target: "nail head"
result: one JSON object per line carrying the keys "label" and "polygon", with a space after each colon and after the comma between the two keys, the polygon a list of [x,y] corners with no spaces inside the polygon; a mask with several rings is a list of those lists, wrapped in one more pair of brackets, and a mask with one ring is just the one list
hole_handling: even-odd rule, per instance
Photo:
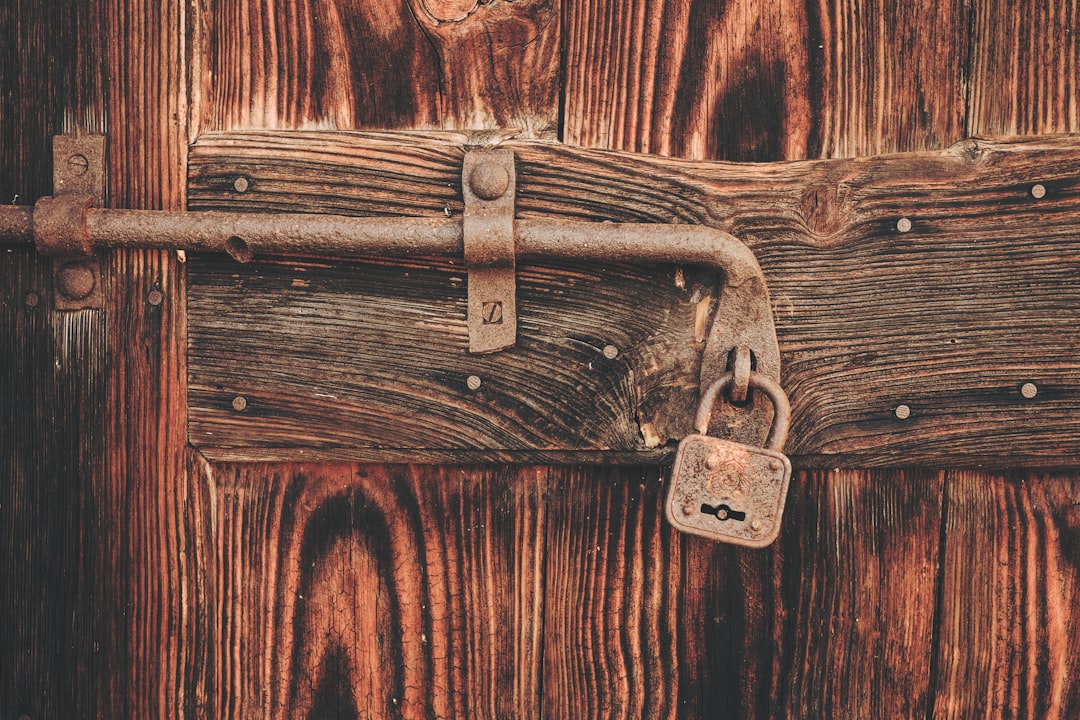
{"label": "nail head", "polygon": [[603,349],[603,354],[605,358],[610,359],[615,359],[619,355],[619,351],[617,347],[611,344],[607,344]]}
{"label": "nail head", "polygon": [[904,420],[910,417],[911,413],[911,410],[909,406],[905,404],[901,404],[896,407],[894,412],[896,417],[901,420]]}
{"label": "nail head", "polygon": [[238,396],[233,399],[232,404],[233,409],[238,412],[245,410],[247,406],[247,401],[245,397],[241,396]]}
{"label": "nail head", "polygon": [[505,167],[493,162],[484,162],[475,167],[470,175],[470,186],[475,195],[485,200],[494,200],[502,196],[507,190],[509,186],[509,176]]}
{"label": "nail head", "polygon": [[1046,196],[1046,189],[1044,185],[1040,184],[1036,184],[1032,186],[1030,192],[1032,197],[1036,199],[1040,199]]}
{"label": "nail head", "polygon": [[1020,391],[1022,396],[1027,399],[1034,399],[1038,393],[1038,388],[1036,384],[1031,382],[1026,382],[1021,386]]}
{"label": "nail head", "polygon": [[58,288],[65,298],[72,300],[81,300],[90,296],[94,289],[96,283],[93,270],[84,263],[77,262],[64,265],[59,271],[57,275]]}
{"label": "nail head", "polygon": [[40,301],[40,297],[35,291],[27,292],[24,298],[24,303],[27,308],[33,308],[37,307]]}
{"label": "nail head", "polygon": [[235,191],[239,193],[245,193],[250,187],[250,180],[246,177],[240,176],[236,178],[235,177],[233,185]]}
{"label": "nail head", "polygon": [[150,305],[154,306],[158,306],[163,302],[164,296],[162,292],[158,289],[152,289],[147,296],[147,301]]}
{"label": "nail head", "polygon": [[762,523],[760,519],[755,519],[750,522],[750,526],[751,530],[755,532],[759,532],[762,528]]}
{"label": "nail head", "polygon": [[912,224],[911,220],[905,217],[901,217],[897,222],[896,227],[898,231],[904,233],[909,232],[912,228]]}
{"label": "nail head", "polygon": [[469,389],[475,391],[479,389],[482,385],[482,381],[480,377],[475,375],[470,375],[467,379],[466,384]]}

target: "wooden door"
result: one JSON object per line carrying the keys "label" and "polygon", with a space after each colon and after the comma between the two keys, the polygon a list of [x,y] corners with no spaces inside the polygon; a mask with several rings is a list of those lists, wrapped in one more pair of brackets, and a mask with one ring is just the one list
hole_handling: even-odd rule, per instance
{"label": "wooden door", "polygon": [[[917,282],[910,296],[889,281],[922,277],[918,268],[847,286],[900,242],[880,231],[863,246],[830,242],[829,224],[842,224],[859,184],[826,175],[819,185],[797,185],[804,246],[750,239],[773,289],[783,361],[796,412],[794,476],[781,538],[767,550],[742,550],[676,534],[662,520],[663,468],[641,466],[371,464],[317,452],[309,459],[205,454],[189,444],[189,267],[173,252],[126,250],[104,254],[105,308],[67,313],[52,308],[50,262],[25,249],[0,253],[0,525],[3,529],[0,712],[13,717],[1063,717],[1080,715],[1077,650],[1080,639],[1080,483],[1075,470],[1080,398],[1074,232],[1060,230],[1055,251],[1024,255],[1025,237],[994,241],[1025,272],[1001,284],[1043,300],[1015,309],[987,304],[989,324],[943,313],[935,346],[898,343],[894,334],[939,286]],[[245,130],[269,143],[283,131],[408,130],[460,144],[542,140],[573,164],[583,149],[609,149],[695,161],[761,162],[943,151],[966,138],[1080,133],[1080,11],[1075,2],[652,3],[635,0],[439,0],[282,2],[181,0],[8,0],[0,10],[0,202],[24,204],[50,192],[49,138],[63,131],[108,134],[108,200],[114,207],[182,209],[190,198],[189,162]],[[854,396],[927,378],[943,388],[901,420],[886,402],[855,433],[824,423],[815,388],[839,376]],[[690,172],[676,194],[625,203],[638,220],[695,219],[696,173],[740,173],[746,169],[651,160],[667,178]],[[991,283],[990,260],[955,267],[966,283]],[[1051,189],[1065,202],[1076,195],[1066,173]],[[841,307],[854,326],[814,323]],[[579,188],[596,192],[606,178],[583,176]],[[806,295],[806,288],[834,282],[837,291]],[[596,213],[622,220],[609,199]],[[840,255],[851,273],[828,274]],[[1018,392],[1034,382],[1038,405]],[[819,373],[806,360],[835,362]],[[972,243],[964,256],[992,252]]]}

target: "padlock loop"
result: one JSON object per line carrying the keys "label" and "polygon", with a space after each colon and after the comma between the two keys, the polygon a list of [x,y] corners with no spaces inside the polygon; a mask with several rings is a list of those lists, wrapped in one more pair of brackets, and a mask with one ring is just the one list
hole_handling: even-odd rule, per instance
{"label": "padlock loop", "polygon": [[[765,445],[768,450],[781,451],[786,441],[789,432],[791,411],[789,401],[785,392],[779,384],[769,376],[751,370],[748,385],[749,389],[760,389],[768,396],[774,407],[774,418]],[[735,377],[733,372],[727,372],[709,386],[703,394],[696,415],[694,427],[698,433],[706,435],[707,433],[716,399],[733,384]]]}

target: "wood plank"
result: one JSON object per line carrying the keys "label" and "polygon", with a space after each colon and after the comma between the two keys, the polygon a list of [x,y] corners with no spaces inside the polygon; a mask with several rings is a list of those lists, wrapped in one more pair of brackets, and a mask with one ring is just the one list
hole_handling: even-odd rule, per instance
{"label": "wood plank", "polygon": [[934,718],[1012,717],[1071,718],[1080,713],[1080,665],[1076,651],[1080,637],[1080,484],[1074,473],[996,475],[970,471],[949,472],[943,557],[945,571],[937,634]]}
{"label": "wood plank", "polygon": [[[94,509],[108,522],[96,541],[103,561],[95,576],[103,609],[98,621],[106,628],[115,656],[100,670],[103,687],[95,714],[106,718],[189,717],[206,704],[210,663],[207,652],[211,560],[199,549],[207,546],[211,499],[205,487],[187,480],[189,459],[186,439],[183,269],[173,252],[136,250],[112,252],[103,259],[107,356],[106,473],[92,488]],[[189,4],[180,0],[103,0],[96,23],[84,31],[104,37],[100,59],[105,68],[108,127],[108,199],[115,206],[148,209],[184,208],[189,109]]]}
{"label": "wood plank", "polygon": [[665,3],[567,0],[567,53],[563,140],[583,146],[663,154],[687,158],[753,161],[798,160],[810,157],[847,157],[904,151],[939,149],[963,138],[965,112],[964,69],[968,54],[969,6],[960,0],[908,2],[897,1],[808,3],[791,0],[782,3],[738,2]]}
{"label": "wood plank", "polygon": [[972,50],[968,83],[968,134],[1024,135],[1080,132],[1080,5],[1074,0],[1045,3],[982,0],[972,4]]}
{"label": "wood plank", "polygon": [[558,84],[560,61],[560,4],[558,0],[527,0],[511,3],[443,2],[437,0],[266,3],[249,0],[233,3],[198,3],[200,39],[196,60],[202,68],[196,124],[199,130],[250,128],[401,128],[430,127],[505,130],[516,127],[524,137],[553,137],[558,125]]}
{"label": "wood plank", "polygon": [[[1080,385],[1077,297],[1070,257],[1076,240],[1080,155],[1075,137],[966,142],[942,152],[767,165],[686,162],[537,143],[510,143],[519,158],[519,217],[568,217],[591,221],[682,222],[710,225],[733,233],[755,250],[771,287],[785,383],[795,409],[789,450],[806,466],[991,462],[1041,466],[1077,462]],[[405,324],[360,311],[348,270],[318,268],[321,284],[305,285],[311,266],[272,262],[239,267],[209,259],[193,262],[189,279],[192,295],[207,305],[192,304],[191,439],[203,448],[250,447],[250,429],[275,432],[272,445],[285,451],[310,446],[314,434],[332,437],[336,448],[402,447],[375,432],[351,434],[356,396],[306,412],[311,401],[240,415],[231,408],[231,392],[248,365],[258,364],[264,387],[311,384],[323,395],[341,395],[343,382],[322,387],[308,344],[336,354],[328,359],[354,384],[391,371],[368,352],[366,361],[339,329],[364,318],[362,332],[391,337],[406,349],[394,362],[397,414],[409,421],[446,413],[415,410],[442,405],[461,424],[407,447],[450,450],[489,448],[486,428],[502,426],[508,416],[517,435],[494,449],[646,449],[640,417],[650,422],[658,447],[689,432],[696,382],[694,362],[677,332],[665,329],[646,345],[617,343],[622,359],[644,354],[648,363],[620,365],[621,378],[599,384],[563,369],[583,367],[608,339],[594,332],[583,346],[567,341],[553,317],[590,326],[601,316],[613,334],[631,307],[654,312],[658,292],[683,314],[673,320],[686,338],[694,318],[690,304],[706,298],[703,281],[676,292],[668,277],[581,303],[545,306],[559,283],[641,278],[627,268],[523,268],[521,292],[536,294],[536,314],[523,314],[522,345],[541,352],[470,358],[463,353],[464,318],[458,265],[408,263],[400,267],[364,266],[365,287],[398,287],[407,273],[421,278],[419,299],[397,296],[390,308],[415,320]],[[190,202],[191,209],[261,209],[363,214],[388,212],[429,216],[461,212],[456,176],[462,136],[414,137],[326,133],[205,135],[191,151]],[[461,379],[499,371],[518,378],[538,371],[554,399],[596,391],[589,403],[536,405],[534,384],[515,396],[513,386],[493,406],[471,405],[463,416]],[[299,341],[271,329],[273,342],[258,347],[265,326],[285,323],[273,307],[240,296],[248,286],[289,298],[279,310],[330,329]],[[634,405],[645,392],[627,392],[651,364],[676,370],[658,392],[658,405]],[[582,445],[559,446],[565,439],[545,429],[557,423],[584,428]],[[243,351],[211,361],[207,354],[229,334]],[[405,368],[444,367],[440,388],[420,371],[402,381]],[[252,180],[248,193],[231,190],[237,173]],[[1029,400],[1019,389],[1034,382],[1038,394]],[[1038,201],[1029,192],[1036,181],[1047,189]],[[912,221],[910,233],[896,230],[900,217]],[[612,432],[598,443],[590,427]],[[446,313],[431,315],[441,293]],[[533,419],[508,408],[536,408]],[[902,421],[894,413],[901,404],[912,412]],[[606,412],[624,413],[616,424]]]}
{"label": "wood plank", "polygon": [[9,713],[34,717],[74,715],[96,701],[98,674],[86,658],[111,658],[109,634],[96,620],[103,606],[95,593],[98,552],[92,540],[104,524],[93,508],[89,490],[93,478],[103,475],[101,419],[104,405],[104,349],[101,312],[55,313],[52,307],[52,263],[25,252],[0,254],[0,338],[0,503],[0,525],[3,529],[0,576],[5,579],[5,591],[0,594],[0,643],[5,659],[5,671],[0,678],[0,705]]}
{"label": "wood plank", "polygon": [[[11,717],[88,717],[99,700],[103,671],[117,656],[108,625],[99,620],[106,608],[97,592],[100,587],[98,539],[106,523],[94,505],[92,487],[104,476],[104,318],[101,312],[56,313],[52,298],[52,262],[27,251],[0,252],[0,580],[0,652],[3,658],[0,676],[0,710]],[[93,2],[0,2],[0,203],[26,205],[52,190],[52,135],[68,130],[99,130],[103,127],[102,80],[97,53],[101,36],[79,31],[97,18]]]}
{"label": "wood plank", "polygon": [[556,717],[763,717],[876,717],[886,707],[890,717],[923,718],[927,715],[943,474],[929,471],[804,473],[795,478],[780,540],[765,551],[739,549],[675,533],[661,520],[662,482],[656,469],[625,469],[565,476],[554,486],[547,524],[547,594],[545,634],[544,714]]}
{"label": "wood plank", "polygon": [[215,498],[214,548],[219,598],[214,611],[216,668],[205,710],[212,717],[440,717],[538,717],[541,638],[543,537],[547,471],[539,468],[469,470],[407,466],[216,464],[203,466]]}

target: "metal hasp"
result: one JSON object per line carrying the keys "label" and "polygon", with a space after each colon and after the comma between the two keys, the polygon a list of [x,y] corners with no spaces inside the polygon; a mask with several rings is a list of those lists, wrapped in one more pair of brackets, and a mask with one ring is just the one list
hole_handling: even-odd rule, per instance
{"label": "metal hasp", "polygon": [[[728,233],[704,226],[513,219],[516,181],[512,149],[467,151],[463,164],[464,219],[437,217],[355,217],[297,213],[185,212],[101,209],[99,200],[80,193],[60,194],[72,187],[65,175],[55,198],[41,198],[34,207],[0,206],[0,244],[34,243],[42,253],[64,258],[61,268],[76,254],[90,263],[96,249],[141,247],[227,253],[241,263],[260,255],[281,254],[345,257],[464,257],[469,265],[470,349],[475,352],[489,352],[515,344],[514,264],[526,261],[565,260],[707,266],[722,273],[721,288],[701,359],[700,378],[703,389],[727,372],[732,351],[742,345],[750,349],[739,362],[741,379],[747,359],[755,372],[779,380],[780,360],[766,280],[751,250]],[[774,411],[762,393],[752,393],[741,408],[727,402],[712,415],[712,433],[741,443],[760,444],[768,431]],[[81,171],[81,163],[67,164],[80,153],[57,137],[58,163]],[[99,148],[97,157],[103,157],[104,138],[78,138]]]}

